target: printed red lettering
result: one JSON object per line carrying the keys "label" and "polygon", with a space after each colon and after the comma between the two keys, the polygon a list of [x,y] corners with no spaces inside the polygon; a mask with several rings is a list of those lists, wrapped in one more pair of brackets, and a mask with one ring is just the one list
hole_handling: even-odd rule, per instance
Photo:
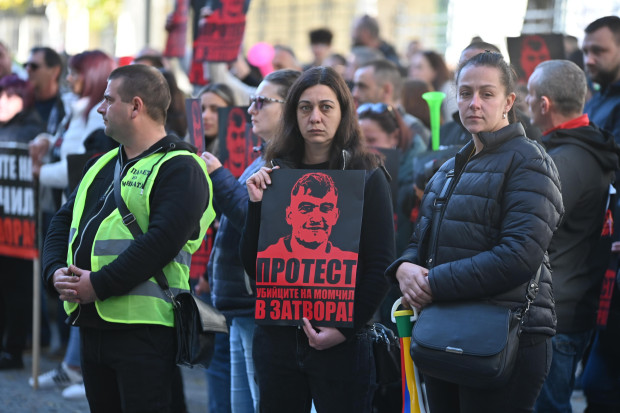
{"label": "printed red lettering", "polygon": [[256,300],[255,311],[255,318],[258,319],[264,319],[266,314],[265,313],[265,304],[264,300]]}

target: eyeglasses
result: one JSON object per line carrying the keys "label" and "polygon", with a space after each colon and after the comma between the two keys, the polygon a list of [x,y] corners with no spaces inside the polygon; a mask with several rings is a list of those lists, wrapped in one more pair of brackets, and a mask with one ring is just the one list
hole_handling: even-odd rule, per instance
{"label": "eyeglasses", "polygon": [[30,68],[31,70],[36,71],[39,67],[40,69],[40,64],[33,62],[27,62],[22,66],[26,69]]}
{"label": "eyeglasses", "polygon": [[286,101],[273,98],[271,98],[259,95],[255,96],[251,95],[253,96],[250,96],[250,105],[255,104],[256,109],[260,111],[263,107],[266,101],[267,102],[286,103],[284,102]]}

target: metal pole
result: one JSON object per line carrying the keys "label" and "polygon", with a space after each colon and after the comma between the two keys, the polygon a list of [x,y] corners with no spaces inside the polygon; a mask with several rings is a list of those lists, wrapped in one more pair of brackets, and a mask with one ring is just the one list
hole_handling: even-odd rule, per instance
{"label": "metal pole", "polygon": [[38,389],[39,384],[38,381],[40,354],[40,327],[41,305],[41,289],[40,266],[40,262],[39,258],[33,259],[33,301],[32,336],[32,376],[34,381],[33,386],[34,390]]}
{"label": "metal pole", "polygon": [[145,46],[149,46],[150,44],[151,20],[151,0],[146,0],[145,7]]}

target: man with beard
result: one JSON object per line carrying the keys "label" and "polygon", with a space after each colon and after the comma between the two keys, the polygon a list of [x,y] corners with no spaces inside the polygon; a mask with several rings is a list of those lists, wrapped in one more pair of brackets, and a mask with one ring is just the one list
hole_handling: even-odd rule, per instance
{"label": "man with beard", "polygon": [[[583,48],[585,68],[592,81],[598,84],[600,88],[585,106],[585,111],[594,123],[612,133],[616,142],[620,142],[620,18],[616,16],[607,16],[596,20],[586,27]],[[605,295],[607,311],[602,311],[598,322],[600,329],[596,332],[582,376],[583,387],[588,403],[587,411],[591,413],[615,411],[620,410],[620,355],[617,348],[620,343],[620,290],[607,281],[608,291],[603,290],[601,296]],[[620,206],[616,204],[613,240],[617,240],[620,228],[620,220],[617,219]],[[620,252],[620,243],[616,241],[612,245],[612,252]],[[619,176],[616,172],[616,189]],[[601,304],[601,309],[605,309]]]}
{"label": "man with beard", "polygon": [[613,134],[616,142],[620,142],[620,18],[616,16],[607,16],[596,20],[588,25],[585,30],[585,36],[583,44],[584,64],[587,72],[593,82],[598,84],[600,88],[586,104],[585,111],[593,122],[603,129],[607,130]]}

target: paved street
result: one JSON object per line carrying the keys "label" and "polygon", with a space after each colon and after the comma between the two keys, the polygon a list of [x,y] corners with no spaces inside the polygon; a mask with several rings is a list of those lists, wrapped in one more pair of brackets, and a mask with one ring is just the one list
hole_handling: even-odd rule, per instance
{"label": "paved street", "polygon": [[[62,397],[60,389],[42,390],[34,390],[28,385],[28,380],[31,375],[32,363],[31,354],[26,354],[24,360],[26,365],[24,370],[0,371],[0,413],[89,413],[87,400],[67,400]],[[185,388],[186,401],[189,413],[203,413],[207,411],[207,402],[205,376],[203,369],[196,369],[182,368]],[[43,355],[40,362],[41,373],[54,368],[59,364],[60,360]]]}
{"label": "paved street", "polygon": [[[89,413],[88,405],[86,400],[64,400],[59,389],[45,390],[33,390],[27,382],[31,374],[32,360],[31,354],[26,354],[25,359],[26,366],[24,370],[12,371],[0,371],[0,413]],[[204,370],[183,368],[186,401],[189,413],[202,413],[207,412],[207,400]],[[581,391],[576,391],[572,397],[573,413],[582,413],[585,408],[585,402]],[[40,364],[41,372],[45,372],[57,366],[60,361],[43,355]]]}

